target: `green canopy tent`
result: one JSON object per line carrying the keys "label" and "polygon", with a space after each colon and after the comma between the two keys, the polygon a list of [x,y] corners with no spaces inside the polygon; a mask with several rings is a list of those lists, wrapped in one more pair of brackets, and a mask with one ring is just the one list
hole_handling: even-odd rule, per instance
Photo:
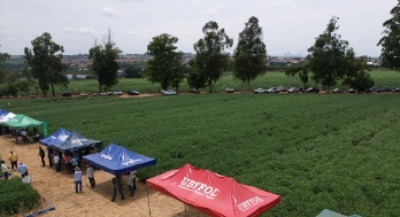
{"label": "green canopy tent", "polygon": [[[19,114],[17,115],[8,121],[3,123],[3,124],[13,128],[14,129],[22,129],[34,126],[39,126],[43,125],[44,122],[34,119],[24,115],[19,115]],[[16,140],[17,145],[18,143],[18,135],[15,136]]]}

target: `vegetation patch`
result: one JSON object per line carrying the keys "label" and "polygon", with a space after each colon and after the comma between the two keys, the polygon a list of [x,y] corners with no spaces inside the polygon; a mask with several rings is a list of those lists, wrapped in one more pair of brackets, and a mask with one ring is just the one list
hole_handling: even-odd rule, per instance
{"label": "vegetation patch", "polygon": [[348,215],[355,213],[365,216],[397,216],[400,205],[398,201],[400,194],[398,171],[399,154],[400,150],[398,132],[400,115],[398,111],[400,107],[399,94],[200,94],[198,95],[179,95],[171,97],[159,96],[147,98],[130,98],[98,97],[76,100],[55,101],[47,99],[23,100],[0,100],[0,107],[16,113],[21,113],[49,123],[49,134],[61,127],[70,130],[75,129],[87,137],[103,141],[105,145],[112,143],[124,146],[135,152],[157,158],[157,166],[140,170],[138,176],[145,179],[182,166],[187,163],[235,178],[240,182],[282,195],[282,203],[267,212],[266,216],[314,216],[326,208]]}
{"label": "vegetation patch", "polygon": [[22,183],[21,178],[15,178],[8,180],[0,180],[0,216],[2,217],[14,215],[20,213],[25,213],[29,211],[38,207],[41,203],[40,196],[37,190],[33,189],[30,185]]}

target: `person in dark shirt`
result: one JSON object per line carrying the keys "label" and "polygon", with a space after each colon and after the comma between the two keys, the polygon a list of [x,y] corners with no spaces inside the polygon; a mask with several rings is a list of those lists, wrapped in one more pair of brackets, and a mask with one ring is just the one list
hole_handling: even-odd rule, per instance
{"label": "person in dark shirt", "polygon": [[121,178],[122,178],[121,175],[115,175],[117,176],[112,179],[113,189],[114,189],[113,192],[113,196],[111,202],[114,202],[115,200],[115,198],[117,194],[117,190],[118,190],[121,196],[121,199],[124,200],[124,196],[122,187]]}
{"label": "person in dark shirt", "polygon": [[45,152],[41,146],[39,146],[39,152],[38,156],[40,156],[42,164],[42,167],[45,167],[46,166],[45,161]]}

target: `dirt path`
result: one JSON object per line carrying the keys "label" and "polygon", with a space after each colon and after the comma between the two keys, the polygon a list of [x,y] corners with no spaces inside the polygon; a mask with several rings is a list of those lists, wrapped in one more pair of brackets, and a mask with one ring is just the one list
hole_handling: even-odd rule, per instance
{"label": "dirt path", "polygon": [[[19,160],[21,160],[28,166],[30,175],[32,176],[32,186],[40,192],[41,196],[45,198],[57,208],[54,211],[41,215],[46,217],[53,216],[114,216],[130,216],[141,217],[149,216],[149,203],[152,217],[181,217],[185,216],[195,217],[204,217],[205,215],[194,209],[186,206],[186,216],[185,214],[185,205],[178,201],[151,189],[147,189],[144,184],[139,183],[134,197],[130,197],[127,186],[124,183],[125,200],[122,201],[118,193],[115,203],[110,202],[112,195],[112,187],[111,180],[113,176],[110,174],[100,170],[95,170],[96,187],[92,189],[85,175],[83,178],[83,193],[75,194],[75,186],[74,179],[72,174],[68,174],[64,167],[60,173],[55,172],[54,168],[48,166],[41,167],[40,157],[38,157],[38,143],[34,144],[15,144],[15,140],[9,135],[2,135],[0,138],[0,153],[8,165],[11,166],[8,160],[8,155],[11,149],[17,153]],[[19,176],[19,172],[13,172],[13,176]],[[123,181],[126,183],[126,176]]]}

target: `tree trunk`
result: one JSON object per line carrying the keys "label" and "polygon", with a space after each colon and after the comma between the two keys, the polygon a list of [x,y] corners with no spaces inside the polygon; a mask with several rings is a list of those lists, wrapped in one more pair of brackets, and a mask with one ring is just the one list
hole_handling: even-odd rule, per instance
{"label": "tree trunk", "polygon": [[54,84],[52,82],[51,86],[52,90],[52,94],[54,98],[55,97]]}

